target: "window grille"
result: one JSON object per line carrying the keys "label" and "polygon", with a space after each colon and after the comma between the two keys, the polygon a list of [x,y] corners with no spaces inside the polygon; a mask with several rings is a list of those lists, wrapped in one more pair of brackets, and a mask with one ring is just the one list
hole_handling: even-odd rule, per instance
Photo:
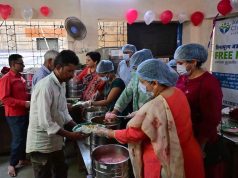
{"label": "window grille", "polygon": [[99,48],[106,47],[120,47],[127,43],[127,23],[123,21],[114,21],[100,20],[99,18],[98,23],[98,46]]}
{"label": "window grille", "polygon": [[26,68],[35,67],[39,67],[43,62],[43,57],[45,53],[48,49],[55,49],[60,51],[64,49],[68,49],[68,43],[67,34],[64,28],[64,20],[54,20],[50,21],[36,20],[32,20],[31,22],[19,21],[5,21],[1,23],[0,28],[0,70],[4,66],[8,66],[8,57],[10,54],[17,53],[23,56],[23,60],[25,64]]}

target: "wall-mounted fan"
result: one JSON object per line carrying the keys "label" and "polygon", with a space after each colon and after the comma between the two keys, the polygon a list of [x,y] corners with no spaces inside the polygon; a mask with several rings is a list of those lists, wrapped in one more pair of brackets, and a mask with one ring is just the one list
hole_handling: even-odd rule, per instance
{"label": "wall-mounted fan", "polygon": [[85,26],[78,18],[74,17],[68,17],[65,21],[65,28],[69,36],[71,36],[73,39],[78,40],[82,40],[86,37],[87,31]]}

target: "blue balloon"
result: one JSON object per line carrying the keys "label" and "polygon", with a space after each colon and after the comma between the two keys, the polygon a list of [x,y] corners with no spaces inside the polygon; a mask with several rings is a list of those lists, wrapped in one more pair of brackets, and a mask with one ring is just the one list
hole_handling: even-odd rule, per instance
{"label": "blue balloon", "polygon": [[71,32],[75,34],[78,32],[78,29],[74,26],[71,27]]}

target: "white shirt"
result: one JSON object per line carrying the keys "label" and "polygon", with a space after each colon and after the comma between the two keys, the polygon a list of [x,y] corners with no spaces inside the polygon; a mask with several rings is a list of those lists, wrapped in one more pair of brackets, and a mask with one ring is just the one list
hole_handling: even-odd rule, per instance
{"label": "white shirt", "polygon": [[127,86],[130,81],[131,77],[131,70],[129,66],[128,67],[125,60],[123,60],[119,63],[117,73],[118,77],[120,77],[124,82],[126,86]]}
{"label": "white shirt", "polygon": [[50,153],[56,151],[61,150],[63,145],[63,137],[56,134],[65,124],[72,120],[71,116],[69,114],[67,107],[67,103],[65,95],[66,91],[65,87],[65,83],[60,84],[53,71],[52,73],[38,82],[35,86],[32,94],[31,101],[30,112],[29,125],[28,129],[27,138],[26,151],[27,153],[36,151],[44,153]]}

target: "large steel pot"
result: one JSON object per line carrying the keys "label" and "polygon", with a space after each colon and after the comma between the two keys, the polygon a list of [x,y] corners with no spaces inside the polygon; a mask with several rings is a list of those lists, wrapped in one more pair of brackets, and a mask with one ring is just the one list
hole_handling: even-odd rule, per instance
{"label": "large steel pot", "polygon": [[107,110],[107,108],[105,107],[95,106],[91,106],[93,107],[85,108],[84,113],[84,117],[86,122],[91,122],[91,119],[97,116],[104,116],[106,114]]}
{"label": "large steel pot", "polygon": [[[105,137],[101,137],[96,135],[92,133],[90,137],[90,143],[91,151],[96,147],[100,145],[112,144],[113,143],[119,143],[114,139],[110,139]],[[103,116],[99,116],[101,117],[95,117],[91,119],[91,122],[97,124],[104,125],[106,128],[115,130],[120,129],[120,123],[121,123],[119,119],[116,119],[114,122],[110,123],[104,122],[105,117]]]}
{"label": "large steel pot", "polygon": [[123,146],[115,144],[108,144],[110,145],[105,145],[99,146],[93,150],[92,154],[92,158],[93,176],[96,178],[129,178],[128,168],[129,156],[129,152],[127,148]]}

